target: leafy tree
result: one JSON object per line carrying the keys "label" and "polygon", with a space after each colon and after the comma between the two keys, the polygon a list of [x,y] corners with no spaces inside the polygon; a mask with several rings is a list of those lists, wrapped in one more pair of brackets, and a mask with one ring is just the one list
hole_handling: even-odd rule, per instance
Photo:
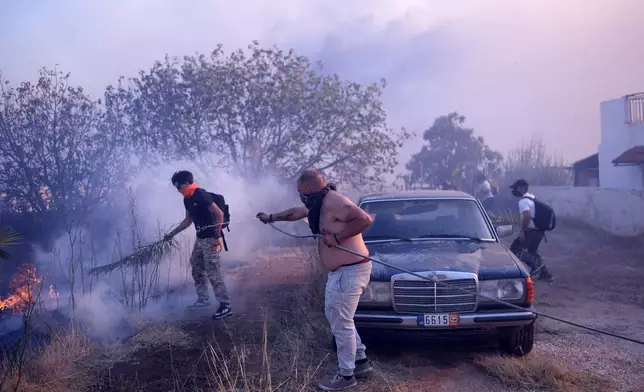
{"label": "leafy tree", "polygon": [[499,174],[502,158],[501,154],[489,148],[485,143],[483,138],[474,136],[473,130],[464,126],[465,117],[455,112],[436,118],[432,126],[424,132],[423,137],[425,142],[420,151],[412,156],[406,167],[409,172],[409,179],[411,183],[422,184],[437,187],[444,181],[449,181],[460,188],[471,185],[473,177],[477,171],[482,171],[491,177]]}
{"label": "leafy tree", "polygon": [[92,101],[80,87],[70,86],[69,75],[56,70],[42,69],[37,83],[24,82],[14,89],[7,81],[0,80],[0,168],[0,193],[5,193],[14,210],[35,212],[54,211],[59,218],[87,212],[94,206],[107,200],[107,195],[123,186],[123,173],[131,173],[126,167],[129,161],[126,151],[120,147],[125,143],[125,132],[121,127],[119,113],[126,98],[121,91],[110,87],[105,94],[105,106],[99,101]]}
{"label": "leafy tree", "polygon": [[190,56],[179,59],[166,57],[165,62],[156,62],[150,71],[142,72],[132,82],[131,92],[134,96],[130,110],[135,144],[140,151],[146,153],[148,161],[188,159],[201,163],[202,167],[220,167],[251,180],[267,173],[275,174],[284,179],[293,179],[302,169],[313,166],[327,171],[337,180],[356,186],[371,186],[381,182],[385,174],[392,173],[397,161],[398,149],[409,135],[403,130],[396,131],[387,127],[385,110],[380,99],[385,82],[366,86],[341,80],[337,75],[324,75],[320,64],[313,66],[306,57],[296,55],[293,50],[285,52],[277,48],[263,49],[255,41],[246,52],[239,50],[226,56],[220,45],[209,55]]}

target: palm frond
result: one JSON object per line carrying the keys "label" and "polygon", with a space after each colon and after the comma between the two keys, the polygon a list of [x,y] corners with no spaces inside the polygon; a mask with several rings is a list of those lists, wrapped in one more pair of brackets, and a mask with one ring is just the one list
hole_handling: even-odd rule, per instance
{"label": "palm frond", "polygon": [[0,260],[10,259],[11,257],[7,249],[18,244],[19,244],[22,238],[18,233],[13,230],[0,227]]}
{"label": "palm frond", "polygon": [[88,271],[88,274],[96,276],[105,275],[123,267],[139,266],[154,263],[159,263],[162,259],[170,254],[174,250],[178,248],[178,242],[173,239],[171,240],[162,240],[136,248],[131,254],[113,263],[93,268]]}

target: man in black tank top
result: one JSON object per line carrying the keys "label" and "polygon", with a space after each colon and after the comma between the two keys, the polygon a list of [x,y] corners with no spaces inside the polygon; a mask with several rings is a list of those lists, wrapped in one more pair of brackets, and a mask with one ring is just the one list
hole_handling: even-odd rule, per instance
{"label": "man in black tank top", "polygon": [[172,183],[184,197],[184,205],[186,212],[186,217],[178,226],[164,237],[170,239],[194,223],[196,232],[196,240],[190,261],[198,299],[189,309],[207,308],[211,306],[207,285],[207,281],[211,282],[219,307],[212,319],[221,319],[231,315],[230,298],[220,270],[220,253],[222,249],[222,226],[224,222],[224,214],[207,191],[201,188],[194,182],[193,175],[187,171],[178,171],[172,177]]}

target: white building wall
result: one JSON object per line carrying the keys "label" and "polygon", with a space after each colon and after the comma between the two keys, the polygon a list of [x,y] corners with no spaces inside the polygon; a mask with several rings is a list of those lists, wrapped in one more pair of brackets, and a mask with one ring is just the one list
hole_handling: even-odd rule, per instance
{"label": "white building wall", "polygon": [[587,187],[563,187],[531,186],[530,190],[537,197],[552,206],[558,218],[569,218],[582,221],[590,225],[618,236],[635,236],[644,234],[644,190],[607,189]]}
{"label": "white building wall", "polygon": [[626,98],[605,101],[600,104],[601,122],[601,142],[598,149],[599,157],[599,183],[602,188],[644,189],[644,178],[641,166],[614,166],[612,161],[628,149],[640,145],[644,145],[644,123],[630,125],[626,123]]}

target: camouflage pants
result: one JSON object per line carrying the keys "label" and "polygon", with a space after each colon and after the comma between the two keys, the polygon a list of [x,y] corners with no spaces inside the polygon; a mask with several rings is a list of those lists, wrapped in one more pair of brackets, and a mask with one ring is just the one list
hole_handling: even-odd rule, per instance
{"label": "camouflage pants", "polygon": [[219,239],[213,238],[197,238],[194,247],[191,257],[190,262],[192,269],[192,276],[194,280],[198,298],[202,300],[209,300],[207,281],[211,282],[217,301],[221,303],[229,303],[230,301],[227,289],[221,273],[220,264],[220,254],[215,250],[215,246],[219,241]]}

